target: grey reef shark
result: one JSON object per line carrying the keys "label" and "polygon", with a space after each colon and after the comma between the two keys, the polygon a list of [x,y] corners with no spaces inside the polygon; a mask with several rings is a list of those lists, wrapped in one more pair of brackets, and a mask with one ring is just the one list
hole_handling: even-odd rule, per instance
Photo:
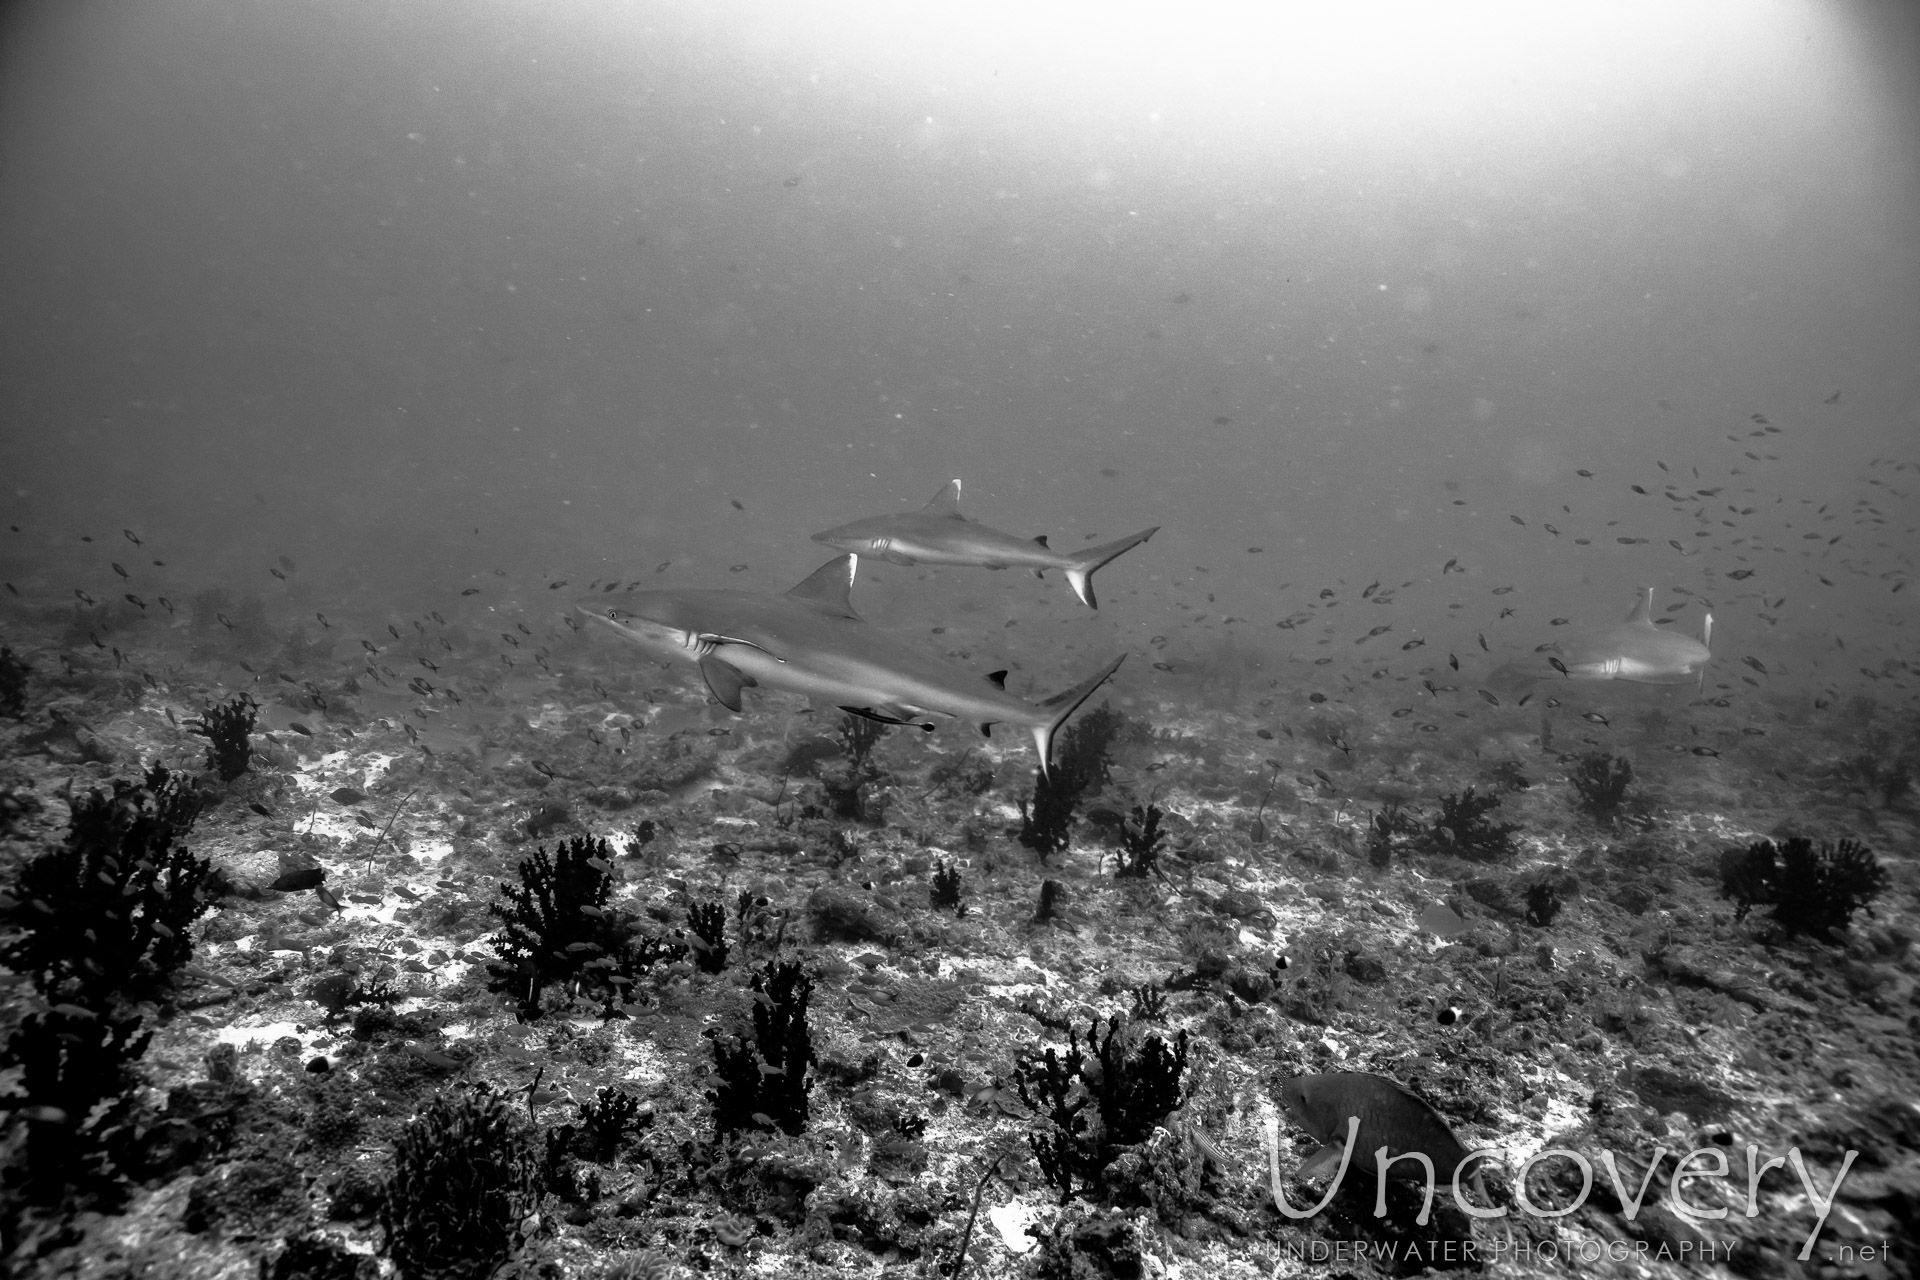
{"label": "grey reef shark", "polygon": [[1568,645],[1563,657],[1550,658],[1555,670],[1566,678],[1585,680],[1621,680],[1645,684],[1674,685],[1704,681],[1705,668],[1711,656],[1712,614],[1705,614],[1700,640],[1655,625],[1652,615],[1653,588],[1648,587],[1624,623]]}
{"label": "grey reef shark", "polygon": [[1030,733],[1044,774],[1049,770],[1051,742],[1064,723],[1120,666],[1124,653],[1072,688],[1034,704],[1005,691],[1005,670],[983,677],[893,640],[856,615],[849,597],[858,557],[843,554],[782,595],[731,589],[672,589],[589,596],[576,603],[575,612],[633,642],[659,661],[696,664],[713,698],[733,712],[741,712],[743,688],[761,687],[806,695],[815,702],[887,724],[914,724],[931,732],[931,715],[973,722],[985,736],[994,724],[1016,725]]}
{"label": "grey reef shark", "polygon": [[961,481],[957,478],[942,488],[924,508],[911,512],[863,518],[813,535],[813,540],[846,552],[873,556],[897,565],[951,565],[1001,569],[1009,567],[1029,568],[1040,578],[1047,569],[1060,569],[1078,598],[1090,608],[1098,608],[1091,581],[1093,573],[1158,531],[1158,526],[1076,553],[1053,551],[1044,535],[1029,539],[1002,532],[965,516],[959,510]]}

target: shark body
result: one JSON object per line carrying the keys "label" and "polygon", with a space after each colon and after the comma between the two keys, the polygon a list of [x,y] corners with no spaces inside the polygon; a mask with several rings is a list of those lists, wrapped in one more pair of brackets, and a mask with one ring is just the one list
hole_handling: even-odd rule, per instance
{"label": "shark body", "polygon": [[1029,703],[1004,690],[1005,671],[982,677],[892,640],[856,615],[848,597],[858,558],[843,554],[782,595],[723,589],[661,590],[587,597],[576,604],[576,612],[640,646],[658,660],[695,663],[714,699],[734,712],[742,711],[741,690],[756,686],[802,694],[817,702],[888,724],[913,724],[932,731],[931,715],[974,722],[985,736],[993,724],[1015,724],[1030,733],[1044,773],[1049,769],[1051,741],[1065,721],[1121,664],[1124,654],[1079,684],[1039,703]]}
{"label": "shark body", "polygon": [[1156,533],[1158,526],[1074,554],[1051,550],[1044,535],[1029,539],[999,531],[963,515],[958,508],[961,483],[957,478],[942,488],[922,510],[860,519],[813,535],[813,540],[847,552],[868,555],[899,565],[952,565],[1001,569],[1009,567],[1029,568],[1039,577],[1047,569],[1061,569],[1078,598],[1089,607],[1098,608],[1090,579],[1095,571]]}
{"label": "shark body", "polygon": [[1704,669],[1710,658],[1712,615],[1706,614],[1700,640],[1655,626],[1652,617],[1653,588],[1646,588],[1624,623],[1569,646],[1563,673],[1568,678],[1586,680],[1622,680],[1645,684],[1676,685],[1704,681]]}

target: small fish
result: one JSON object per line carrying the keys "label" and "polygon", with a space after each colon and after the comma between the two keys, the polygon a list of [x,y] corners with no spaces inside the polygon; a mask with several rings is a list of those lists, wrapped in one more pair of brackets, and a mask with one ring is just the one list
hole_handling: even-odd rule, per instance
{"label": "small fish", "polygon": [[1746,656],[1741,660],[1748,666],[1764,675],[1769,674],[1768,669],[1764,666],[1760,660],[1751,656]]}
{"label": "small fish", "polygon": [[123,529],[123,534],[127,540],[137,547],[143,545],[142,540],[138,537],[129,529]]}
{"label": "small fish", "polygon": [[314,736],[313,729],[300,722],[289,722],[288,727],[291,730],[304,736]]}
{"label": "small fish", "polygon": [[271,575],[281,580],[285,581],[288,576],[277,567],[270,567],[269,571]]}
{"label": "small fish", "polygon": [[1483,633],[1477,633],[1478,642],[1483,651],[1490,652]]}
{"label": "small fish", "polygon": [[1691,748],[1691,753],[1697,756],[1708,757],[1718,757],[1720,753],[1713,747],[1703,746],[1695,746]]}
{"label": "small fish", "polygon": [[1517,525],[1525,526],[1526,522],[1519,516],[1510,514],[1510,520]]}
{"label": "small fish", "polygon": [[403,638],[394,625],[389,623],[386,628],[390,634],[394,639],[399,640]]}
{"label": "small fish", "polygon": [[267,807],[257,802],[250,802],[248,807],[253,811],[264,817],[272,818],[273,814]]}
{"label": "small fish", "polygon": [[111,562],[111,567],[117,575],[125,579],[129,578],[130,576],[127,570],[117,562]]}
{"label": "small fish", "polygon": [[369,641],[362,639],[360,642],[367,652],[376,654],[381,651]]}
{"label": "small fish", "polygon": [[1426,642],[1421,638],[1415,638],[1403,644],[1401,647],[1403,651],[1409,651],[1423,646]]}
{"label": "small fish", "polygon": [[1732,571],[1726,574],[1729,579],[1736,580],[1743,580],[1751,576],[1755,571],[1749,568]]}
{"label": "small fish", "polygon": [[328,889],[323,885],[314,887],[315,896],[326,906],[334,912],[341,912],[345,909],[338,898]]}
{"label": "small fish", "polygon": [[1564,617],[1558,617],[1550,620],[1549,625],[1558,626],[1567,625],[1571,619]]}
{"label": "small fish", "polygon": [[326,617],[323,612],[316,611],[316,618],[325,629],[330,629],[331,625],[329,621]]}
{"label": "small fish", "polygon": [[1550,656],[1548,660],[1550,664],[1553,668],[1564,676],[1570,678],[1570,673],[1568,668],[1564,662],[1556,656]]}
{"label": "small fish", "polygon": [[1448,573],[1455,570],[1458,564],[1457,558],[1452,558],[1443,565],[1443,576]]}
{"label": "small fish", "polygon": [[227,629],[231,632],[235,629],[235,625],[226,616],[223,612],[216,612],[216,619]]}
{"label": "small fish", "polygon": [[1163,661],[1159,661],[1152,664],[1154,669],[1164,672],[1172,672],[1174,669],[1172,665]]}
{"label": "small fish", "polygon": [[1640,485],[1634,484],[1629,486],[1635,492],[1642,495],[1648,495],[1648,491]]}
{"label": "small fish", "polygon": [[1561,536],[1561,531],[1556,527],[1550,523],[1543,523],[1543,528],[1556,537]]}
{"label": "small fish", "polygon": [[560,580],[549,583],[548,590],[556,590],[567,585],[567,580]]}
{"label": "small fish", "polygon": [[1547,698],[1545,705],[1549,708],[1556,708],[1562,705],[1559,699],[1552,698]]}
{"label": "small fish", "polygon": [[1450,652],[1448,660],[1450,667],[1456,672],[1461,668],[1456,656]]}
{"label": "small fish", "polygon": [[1494,707],[1499,707],[1501,704],[1496,695],[1485,689],[1480,689],[1476,691],[1482,699]]}
{"label": "small fish", "polygon": [[1582,718],[1590,722],[1610,727],[1610,720],[1600,712],[1596,711],[1588,711],[1581,714]]}
{"label": "small fish", "polygon": [[127,593],[124,598],[130,603],[134,604],[144,612],[146,608],[146,603],[139,597],[131,593]]}
{"label": "small fish", "polygon": [[460,593],[461,596],[470,596],[479,593],[480,589],[475,587],[471,587],[462,590]]}
{"label": "small fish", "polygon": [[1594,474],[1591,470],[1584,469],[1579,469],[1576,474],[1584,478],[1593,478]]}
{"label": "small fish", "polygon": [[1390,624],[1384,624],[1373,628],[1368,632],[1365,638],[1370,639],[1386,633],[1392,629]]}
{"label": "small fish", "polygon": [[1413,713],[1414,708],[1410,707],[1403,707],[1392,712],[1392,718],[1403,718]]}
{"label": "small fish", "polygon": [[1516,589],[1512,586],[1504,586],[1492,589],[1491,594],[1495,596],[1501,596],[1509,594]]}
{"label": "small fish", "polygon": [[530,762],[533,769],[542,775],[550,779],[555,777],[555,771],[547,764],[543,761],[536,759]]}
{"label": "small fish", "polygon": [[346,787],[336,789],[330,793],[330,798],[343,805],[356,805],[364,803],[369,797],[360,791]]}
{"label": "small fish", "polygon": [[1362,599],[1370,599],[1379,588],[1381,584],[1379,580],[1376,580],[1364,589],[1361,594]]}

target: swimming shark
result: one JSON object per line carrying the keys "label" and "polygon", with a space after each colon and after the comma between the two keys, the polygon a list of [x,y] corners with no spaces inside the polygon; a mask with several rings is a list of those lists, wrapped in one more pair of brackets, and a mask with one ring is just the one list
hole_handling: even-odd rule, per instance
{"label": "swimming shark", "polygon": [[1028,539],[999,531],[963,515],[958,508],[962,482],[957,478],[942,488],[925,507],[917,511],[863,518],[813,535],[812,540],[849,552],[870,555],[897,565],[955,565],[1001,569],[1009,567],[1030,568],[1038,578],[1047,569],[1061,569],[1078,598],[1090,608],[1098,608],[1091,581],[1094,572],[1157,532],[1158,526],[1074,554],[1051,550],[1044,535]]}
{"label": "swimming shark", "polygon": [[587,596],[575,604],[576,613],[635,643],[658,660],[695,663],[714,699],[735,713],[742,711],[742,688],[763,687],[807,695],[819,703],[886,724],[913,724],[931,732],[933,715],[971,721],[986,735],[994,723],[1020,726],[1031,734],[1044,776],[1049,774],[1051,743],[1063,724],[1120,666],[1124,653],[1075,686],[1035,704],[1006,692],[1004,670],[982,677],[895,641],[856,615],[849,597],[858,557],[847,553],[825,564],[796,586],[780,595],[733,589],[673,589]]}
{"label": "swimming shark", "polygon": [[1622,680],[1646,684],[1673,685],[1704,681],[1704,669],[1711,656],[1712,613],[1705,614],[1700,641],[1673,631],[1656,627],[1652,618],[1653,588],[1647,587],[1623,624],[1569,646],[1566,661],[1555,659],[1556,667],[1566,678],[1586,680]]}

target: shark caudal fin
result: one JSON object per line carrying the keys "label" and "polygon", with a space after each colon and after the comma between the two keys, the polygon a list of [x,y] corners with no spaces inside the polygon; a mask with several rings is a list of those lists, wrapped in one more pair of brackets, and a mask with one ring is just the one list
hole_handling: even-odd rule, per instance
{"label": "shark caudal fin", "polygon": [[1149,539],[1160,527],[1156,526],[1127,537],[1092,548],[1078,554],[1074,563],[1065,570],[1066,577],[1075,594],[1090,608],[1098,608],[1091,581],[1093,573],[1133,547]]}
{"label": "shark caudal fin", "polygon": [[1122,663],[1126,655],[1122,654],[1092,676],[1069,689],[1044,700],[1038,705],[1053,714],[1045,725],[1036,725],[1031,728],[1042,775],[1050,779],[1052,741],[1067,719],[1103,684],[1108,680]]}
{"label": "shark caudal fin", "polygon": [[[1703,648],[1708,650],[1710,660],[1711,654],[1710,646],[1713,619],[1710,611],[1705,613],[1702,627],[1701,644]],[[1699,671],[1698,690],[1704,696],[1704,683],[1707,661],[1703,660]]]}

